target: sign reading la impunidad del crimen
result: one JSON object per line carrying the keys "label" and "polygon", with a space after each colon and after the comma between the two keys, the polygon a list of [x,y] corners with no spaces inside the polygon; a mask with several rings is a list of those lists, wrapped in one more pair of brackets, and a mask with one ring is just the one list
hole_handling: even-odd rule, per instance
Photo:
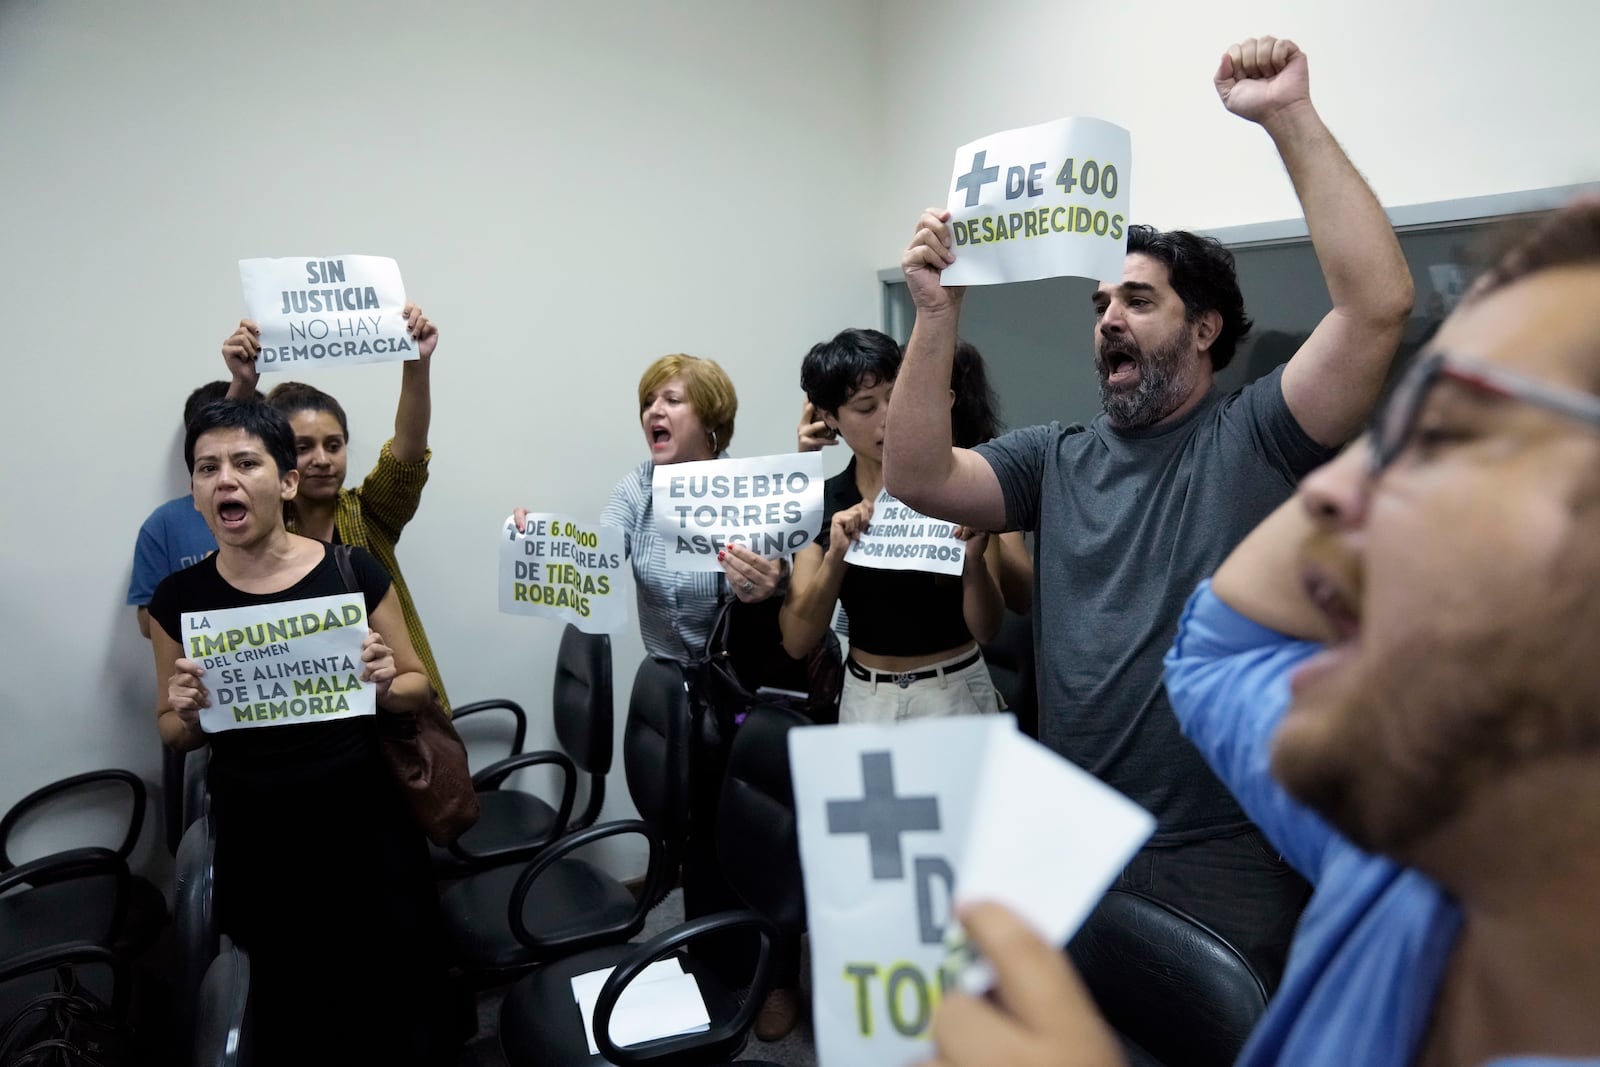
{"label": "sign reading la impunidad del crimen", "polygon": [[264,605],[186,613],[181,617],[181,639],[185,656],[202,664],[212,704],[200,711],[200,725],[205,732],[279,726],[375,714],[375,689],[360,679],[362,650],[368,631],[365,601],[359,592]]}

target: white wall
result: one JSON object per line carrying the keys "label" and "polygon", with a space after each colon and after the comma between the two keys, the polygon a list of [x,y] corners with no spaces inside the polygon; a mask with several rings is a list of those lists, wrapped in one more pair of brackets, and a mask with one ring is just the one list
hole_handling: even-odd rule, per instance
{"label": "white wall", "polygon": [[1210,81],[1227,45],[1257,33],[1293,38],[1308,53],[1313,97],[1328,124],[1387,207],[1576,183],[1600,178],[1600,143],[1592,136],[1600,73],[1592,48],[1600,33],[1600,6],[1571,0],[1413,0],[1230,0],[1092,4],[1054,0],[992,0],[980,6],[956,0],[882,0],[884,173],[877,199],[875,256],[882,266],[895,264],[921,207],[943,202],[955,146],[984,134],[1073,114],[1102,116],[1130,128],[1133,138],[1132,217],[1158,226],[1202,229],[1296,217],[1301,213],[1265,133],[1223,110]]}
{"label": "white wall", "polygon": [[[496,526],[514,504],[597,516],[614,481],[646,455],[636,419],[635,382],[654,357],[680,350],[721,360],[742,393],[735,453],[749,455],[792,449],[800,355],[818,338],[877,317],[869,225],[878,145],[875,11],[846,0],[771,5],[715,0],[598,5],[491,0],[241,4],[23,0],[0,6],[0,305],[8,392],[0,592],[6,742],[0,749],[0,807],[48,780],[115,764],[159,780],[151,657],[124,602],[135,531],[152,506],[185,490],[177,423],[187,390],[223,373],[218,348],[240,315],[238,257],[357,252],[396,256],[411,294],[439,324],[431,482],[399,553],[454,700],[510,695],[537,711],[545,699],[559,625],[495,612]],[[351,478],[364,474],[393,423],[397,367],[304,371],[348,407],[353,431]],[[619,715],[643,650],[633,626],[615,642]],[[607,814],[632,810],[618,776]],[[830,225],[799,224],[800,211],[821,208]],[[161,861],[148,846],[141,862],[159,875]]]}

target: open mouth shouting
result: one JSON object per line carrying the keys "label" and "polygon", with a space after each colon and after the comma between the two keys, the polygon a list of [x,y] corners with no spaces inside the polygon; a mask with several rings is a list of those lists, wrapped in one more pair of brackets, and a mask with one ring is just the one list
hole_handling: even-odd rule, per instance
{"label": "open mouth shouting", "polygon": [[1098,368],[1106,384],[1116,389],[1129,388],[1138,385],[1143,376],[1138,347],[1126,342],[1108,340],[1102,344],[1097,355]]}
{"label": "open mouth shouting", "polygon": [[247,504],[242,500],[235,498],[228,498],[217,501],[216,511],[219,527],[224,530],[238,530],[244,528],[248,520],[249,512]]}
{"label": "open mouth shouting", "polygon": [[666,450],[670,447],[672,440],[672,433],[670,427],[662,420],[653,424],[648,428],[648,432],[652,453],[658,453]]}
{"label": "open mouth shouting", "polygon": [[1346,581],[1331,571],[1312,563],[1303,570],[1302,584],[1306,597],[1315,608],[1324,625],[1325,649],[1304,662],[1293,674],[1290,684],[1294,692],[1300,692],[1353,658],[1358,651],[1361,622],[1353,581]]}

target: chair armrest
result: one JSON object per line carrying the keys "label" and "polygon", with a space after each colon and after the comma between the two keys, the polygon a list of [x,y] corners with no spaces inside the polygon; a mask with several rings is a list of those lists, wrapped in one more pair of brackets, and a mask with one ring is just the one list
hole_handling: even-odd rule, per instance
{"label": "chair armrest", "polygon": [[[602,1058],[618,1067],[632,1067],[670,1058],[699,1047],[734,1041],[750,1029],[770,987],[774,944],[779,936],[777,926],[757,912],[732,910],[705,916],[677,926],[642,944],[614,968],[600,991],[592,1020],[594,1040]],[[678,948],[710,932],[747,927],[755,929],[759,938],[759,955],[741,1010],[729,1022],[704,1032],[656,1039],[625,1047],[616,1046],[609,1036],[611,1017],[618,1000],[628,984],[650,964],[673,953]]]}
{"label": "chair armrest", "polygon": [[84,878],[111,875],[115,880],[114,900],[109,935],[113,941],[120,936],[131,891],[131,877],[125,861],[115,851],[97,847],[84,847],[46,856],[12,868],[0,875],[0,895],[22,885],[36,887]]}
{"label": "chair armrest", "polygon": [[77,942],[45,947],[0,963],[0,985],[26,975],[49,971],[58,966],[80,964],[106,967],[112,977],[111,1000],[108,1006],[114,1017],[120,1021],[127,1020],[131,990],[131,967],[128,961],[107,947],[87,942]]}
{"label": "chair armrest", "polygon": [[114,850],[124,861],[130,856],[142,828],[147,800],[145,784],[139,777],[126,770],[108,769],[72,776],[39,788],[15,803],[0,820],[0,871],[12,869],[15,865],[7,850],[11,833],[24,816],[53,798],[78,789],[109,782],[122,784],[130,790],[132,799],[128,828],[121,844]]}
{"label": "chair armrest", "polygon": [[527,724],[527,716],[523,708],[517,703],[508,699],[489,699],[451,708],[451,720],[456,722],[465,717],[488,710],[505,710],[511,713],[515,721],[514,733],[509,756],[521,755],[526,740]]}
{"label": "chair armrest", "polygon": [[[542,751],[513,756],[495,763],[473,775],[473,783],[478,792],[496,791],[512,773],[527,767],[542,765],[554,765],[562,771],[562,793],[551,834],[552,843],[565,834],[575,801],[577,768],[563,752]],[[456,858],[475,866],[493,862],[496,858],[496,854],[481,854],[473,852],[462,843],[467,835],[462,834],[446,846]]]}
{"label": "chair armrest", "polygon": [[649,847],[646,886],[653,889],[662,878],[665,844],[643,820],[625,820],[603,824],[572,833],[554,842],[539,854],[520,875],[512,891],[508,905],[508,917],[511,930],[520,943],[537,950],[577,950],[626,933],[642,924],[654,902],[652,895],[647,892],[639,897],[634,912],[625,921],[587,930],[579,935],[564,938],[542,939],[527,928],[523,915],[527,895],[537,878],[569,853],[603,839],[630,834],[644,837]]}

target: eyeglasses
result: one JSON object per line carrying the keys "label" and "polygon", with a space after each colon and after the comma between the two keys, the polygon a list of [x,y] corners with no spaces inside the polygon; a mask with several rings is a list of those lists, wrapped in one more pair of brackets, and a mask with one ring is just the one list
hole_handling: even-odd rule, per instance
{"label": "eyeglasses", "polygon": [[1371,464],[1370,473],[1375,476],[1390,466],[1407,444],[1433,384],[1450,378],[1484,394],[1528,403],[1560,415],[1600,427],[1600,396],[1551,383],[1476,360],[1435,352],[1421,359],[1405,374],[1374,421],[1369,438]]}

